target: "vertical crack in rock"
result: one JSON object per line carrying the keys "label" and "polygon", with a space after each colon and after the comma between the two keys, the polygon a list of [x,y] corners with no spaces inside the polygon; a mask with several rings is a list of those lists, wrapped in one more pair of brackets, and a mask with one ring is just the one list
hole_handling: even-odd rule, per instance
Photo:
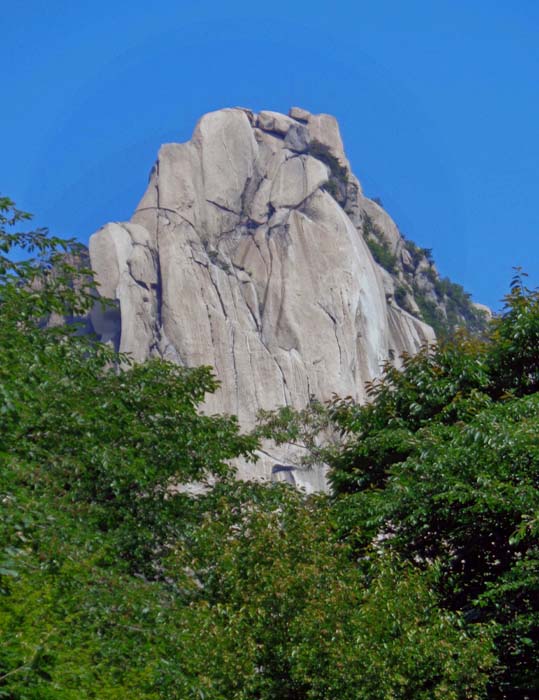
{"label": "vertical crack in rock", "polygon": [[[213,315],[207,302],[204,297],[203,293],[203,289],[201,289],[201,297],[204,301],[204,305],[208,322],[208,323],[212,345],[213,348],[217,347],[216,345],[214,332],[213,325]],[[214,364],[214,369],[218,375],[219,373],[220,367],[218,366],[217,357],[216,360]]]}
{"label": "vertical crack in rock", "polygon": [[343,355],[341,346],[338,335],[338,323],[336,317],[329,311],[319,302],[316,303],[322,310],[330,319],[332,323],[335,338],[336,342],[339,352],[339,362],[342,368],[343,366]]}
{"label": "vertical crack in rock", "polygon": [[208,272],[209,278],[223,314],[224,320],[229,321],[227,308],[224,302],[219,289],[218,281],[215,280],[213,276],[213,271],[211,268],[211,264],[208,268]]}
{"label": "vertical crack in rock", "polygon": [[163,313],[163,284],[160,251],[160,210],[159,177],[159,160],[156,161],[155,168],[155,174],[156,212],[156,232],[155,239],[156,243],[155,260],[157,276],[156,289],[156,320],[157,326],[156,337],[153,344],[157,347],[160,347],[164,329]]}
{"label": "vertical crack in rock", "polygon": [[232,345],[231,351],[233,368],[235,381],[235,385],[236,405],[239,408],[241,404],[240,393],[240,378],[238,373],[238,369],[236,363],[236,333],[235,326],[233,323],[230,325]]}

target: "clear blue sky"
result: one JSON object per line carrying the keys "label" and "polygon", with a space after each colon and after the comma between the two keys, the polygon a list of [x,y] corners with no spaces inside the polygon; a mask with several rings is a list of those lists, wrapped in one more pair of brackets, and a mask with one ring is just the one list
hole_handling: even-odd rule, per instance
{"label": "clear blue sky", "polygon": [[209,110],[238,105],[286,112],[292,104],[338,116],[348,155],[367,195],[380,197],[405,234],[423,246],[432,248],[441,273],[464,285],[474,299],[496,307],[507,290],[513,265],[523,265],[535,286],[539,281],[538,237],[539,89],[539,3],[533,0],[377,0],[271,2],[164,0],[158,2],[28,0],[11,4],[3,16],[0,47],[2,82],[0,189],[58,235],[75,235],[83,241],[104,222],[129,218],[143,191],[160,143],[188,139],[198,117]]}

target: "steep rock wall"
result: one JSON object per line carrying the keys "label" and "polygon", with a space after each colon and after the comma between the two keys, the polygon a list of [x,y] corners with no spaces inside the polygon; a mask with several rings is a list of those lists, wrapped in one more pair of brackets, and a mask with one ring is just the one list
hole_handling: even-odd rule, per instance
{"label": "steep rock wall", "polygon": [[[377,206],[364,197],[345,156],[336,120],[328,115],[313,115],[295,107],[288,116],[272,112],[253,113],[240,108],[222,110],[202,116],[189,143],[162,145],[146,191],[130,222],[107,224],[90,238],[91,262],[104,295],[118,300],[118,313],[95,310],[91,320],[101,337],[141,361],[155,355],[190,366],[211,364],[223,386],[207,400],[205,411],[235,413],[246,430],[253,426],[257,411],[287,405],[303,407],[311,396],[327,400],[334,392],[364,400],[364,383],[378,375],[384,362],[434,340],[432,329],[394,303],[392,281],[373,258],[362,233],[362,216]],[[291,455],[273,452],[256,465],[240,465],[241,476],[270,476],[272,465],[286,461]],[[400,244],[398,230],[385,212],[376,210],[378,223],[396,249]],[[296,474],[296,480],[308,487],[321,487],[321,474]]]}

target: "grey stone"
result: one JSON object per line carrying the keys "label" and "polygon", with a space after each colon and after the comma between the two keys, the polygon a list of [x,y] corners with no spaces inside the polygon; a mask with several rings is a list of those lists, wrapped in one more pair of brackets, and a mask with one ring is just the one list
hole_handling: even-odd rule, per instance
{"label": "grey stone", "polygon": [[[204,411],[236,414],[244,430],[253,427],[258,410],[288,405],[302,409],[313,395],[322,401],[337,393],[366,401],[365,382],[379,375],[384,363],[404,351],[412,353],[435,337],[431,328],[397,307],[392,300],[394,283],[373,259],[361,233],[361,219],[365,212],[374,218],[396,250],[403,244],[397,229],[386,213],[363,196],[359,182],[349,173],[347,211],[325,190],[330,173],[327,165],[318,158],[296,152],[313,136],[347,167],[337,123],[332,117],[291,109],[292,118],[268,112],[253,118],[244,109],[226,109],[203,116],[189,142],[162,146],[147,189],[130,222],[109,224],[90,238],[91,262],[103,295],[115,299],[117,306],[107,316],[94,309],[95,324],[104,339],[131,353],[138,362],[155,355],[190,366],[212,365],[222,387],[205,401]],[[274,464],[292,466],[294,482],[310,490],[326,487],[323,467],[309,472],[299,470],[297,449],[265,447],[258,464],[238,463],[239,476],[271,479]],[[307,127],[293,120],[307,120]]]}
{"label": "grey stone", "polygon": [[285,138],[285,146],[292,151],[302,153],[307,150],[310,142],[309,132],[305,125],[298,124],[293,124],[288,131]]}
{"label": "grey stone", "polygon": [[307,124],[311,142],[322,145],[339,163],[343,167],[350,171],[350,166],[345,154],[343,145],[337,120],[333,116],[325,114],[309,115]]}
{"label": "grey stone", "polygon": [[289,116],[294,119],[299,121],[306,122],[310,119],[311,113],[304,109],[297,107],[292,107],[289,111]]}
{"label": "grey stone", "polygon": [[307,156],[295,156],[284,161],[279,168],[274,178],[270,198],[273,208],[297,206],[328,181],[329,175],[327,167],[317,159]]}
{"label": "grey stone", "polygon": [[257,125],[261,130],[273,132],[285,136],[290,128],[295,124],[294,120],[282,114],[270,111],[263,111],[258,114]]}

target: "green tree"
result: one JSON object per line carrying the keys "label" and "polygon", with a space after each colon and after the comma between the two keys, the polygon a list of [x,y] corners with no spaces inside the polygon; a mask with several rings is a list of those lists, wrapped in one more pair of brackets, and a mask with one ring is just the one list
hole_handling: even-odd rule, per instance
{"label": "green tree", "polygon": [[375,538],[382,538],[381,549],[427,567],[435,560],[439,566],[438,589],[447,608],[461,611],[469,623],[492,621],[499,625],[496,640],[500,668],[491,677],[489,695],[494,698],[533,698],[539,691],[537,668],[539,664],[539,551],[535,526],[539,509],[539,396],[537,392],[539,365],[539,294],[525,287],[518,275],[506,300],[505,312],[492,323],[490,335],[484,342],[461,337],[405,359],[402,372],[388,366],[382,379],[370,386],[372,403],[360,407],[349,401],[336,401],[330,409],[336,426],[344,435],[343,445],[327,456],[332,465],[331,479],[338,497],[334,508],[343,533],[360,551]]}
{"label": "green tree", "polygon": [[[135,652],[133,638],[126,630],[137,627],[146,596],[148,610],[157,615],[157,603],[172,599],[166,587],[151,588],[166,578],[165,557],[181,535],[191,499],[177,487],[183,483],[224,476],[231,471],[228,459],[251,455],[257,441],[240,435],[235,418],[203,416],[198,410],[205,394],[218,386],[209,368],[187,369],[158,360],[135,366],[86,334],[81,334],[76,323],[47,324],[52,316],[76,320],[96,302],[92,273],[78,263],[79,245],[49,237],[46,231],[18,232],[16,228],[29,218],[4,197],[0,202],[0,416],[0,502],[3,506],[0,527],[0,564],[1,604],[0,698],[83,697],[123,697],[152,657],[147,647]],[[105,634],[102,620],[124,609],[125,625]],[[35,256],[16,261],[27,253]]]}
{"label": "green tree", "polygon": [[[240,435],[234,418],[202,415],[198,409],[205,394],[217,386],[209,368],[187,369],[156,360],[137,366],[79,330],[76,321],[96,302],[92,273],[81,266],[78,246],[48,237],[45,231],[18,233],[13,227],[27,219],[7,199],[2,200],[0,306],[0,498],[3,518],[0,522],[0,697],[16,700],[124,699],[272,700],[277,697],[297,700],[415,698],[481,698],[492,658],[489,628],[468,629],[460,613],[441,610],[431,581],[435,573],[368,550],[360,561],[344,538],[342,514],[326,497],[309,498],[285,486],[235,483],[229,459],[252,455],[257,440]],[[179,485],[207,479],[207,492],[194,497]],[[37,253],[34,259],[13,262],[13,247]],[[51,324],[51,315],[71,322]]]}
{"label": "green tree", "polygon": [[338,538],[330,500],[323,496],[307,498],[287,485],[269,486],[237,483],[219,485],[200,505],[200,520],[182,553],[199,586],[193,590],[193,605],[211,611],[211,625],[207,632],[211,655],[203,648],[206,664],[205,698],[317,700],[336,697],[345,700],[380,700],[390,697],[411,698],[481,698],[492,660],[489,629],[482,627],[467,631],[460,615],[440,610],[431,580],[433,572],[425,573],[388,557],[380,559],[374,550],[359,565],[352,559],[350,547]]}

